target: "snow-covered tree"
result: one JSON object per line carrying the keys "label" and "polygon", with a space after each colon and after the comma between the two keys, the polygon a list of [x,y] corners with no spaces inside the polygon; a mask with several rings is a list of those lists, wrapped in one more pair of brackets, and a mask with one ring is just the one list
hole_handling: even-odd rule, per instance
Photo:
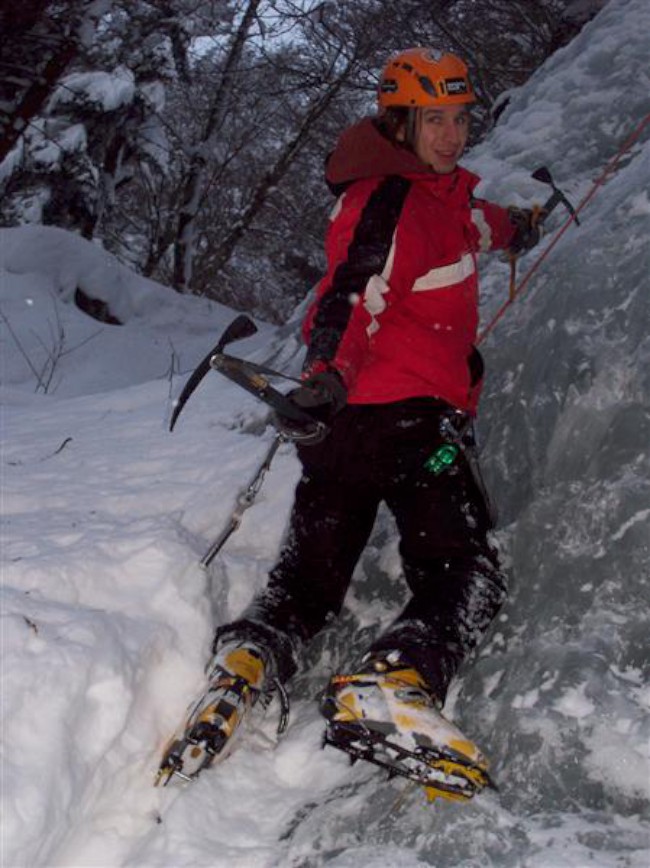
{"label": "snow-covered tree", "polygon": [[[91,238],[107,212],[115,205],[116,190],[130,179],[138,165],[147,164],[155,171],[165,172],[168,145],[162,119],[166,87],[175,78],[186,74],[186,52],[191,40],[191,30],[184,23],[190,2],[159,2],[115,0],[98,0],[92,3],[69,4],[66,12],[39,22],[56,28],[75,11],[78,22],[74,57],[53,88],[41,112],[24,132],[21,149],[7,178],[1,215],[3,223],[44,222],[77,230]],[[208,5],[213,15],[223,15],[224,4],[191,3],[192,10],[199,16]],[[92,33],[87,32],[90,18],[95,25]]]}

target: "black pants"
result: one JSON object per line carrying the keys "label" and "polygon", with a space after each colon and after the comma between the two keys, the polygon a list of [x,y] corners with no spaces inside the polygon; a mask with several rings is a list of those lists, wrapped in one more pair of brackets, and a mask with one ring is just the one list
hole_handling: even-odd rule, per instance
{"label": "black pants", "polygon": [[298,449],[304,471],[297,488],[287,537],[266,589],[254,599],[240,620],[218,629],[217,638],[240,634],[268,644],[277,662],[279,678],[286,679],[295,671],[294,649],[312,638],[324,625],[329,616],[340,611],[354,568],[370,536],[379,504],[384,501],[394,515],[400,533],[400,552],[405,577],[412,595],[403,611],[368,651],[396,650],[425,677],[435,695],[443,702],[450,681],[465,656],[477,645],[506,597],[506,587],[495,552],[486,539],[491,524],[484,496],[462,453],[453,465],[437,476],[424,467],[427,459],[441,443],[440,419],[451,408],[432,399],[413,399],[393,404],[348,406],[338,415],[330,433],[321,444]]}

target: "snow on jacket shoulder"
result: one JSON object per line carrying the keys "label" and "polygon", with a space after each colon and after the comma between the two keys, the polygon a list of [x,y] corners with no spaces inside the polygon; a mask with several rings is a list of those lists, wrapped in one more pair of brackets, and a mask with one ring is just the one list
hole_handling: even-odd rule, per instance
{"label": "snow on jacket shoulder", "polygon": [[306,368],[310,373],[333,367],[341,374],[349,389],[349,403],[388,403],[412,397],[434,396],[462,409],[475,412],[483,367],[474,345],[478,323],[477,252],[507,247],[514,233],[506,209],[472,196],[480,178],[460,167],[449,175],[435,174],[408,151],[390,144],[368,119],[345,132],[328,164],[327,178],[332,185],[345,189],[334,207],[326,241],[328,271],[317,287],[316,296],[304,322],[303,333],[308,346]]}

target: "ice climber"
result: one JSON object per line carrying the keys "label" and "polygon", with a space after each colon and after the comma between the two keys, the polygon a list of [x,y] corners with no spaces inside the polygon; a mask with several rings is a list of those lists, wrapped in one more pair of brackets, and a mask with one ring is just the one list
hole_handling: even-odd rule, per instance
{"label": "ice climber", "polygon": [[[417,47],[391,57],[380,79],[377,116],[361,120],[344,132],[327,162],[326,181],[337,197],[326,240],[328,266],[302,328],[307,349],[301,385],[291,398],[331,426],[324,440],[297,446],[302,468],[286,540],[266,586],[236,621],[218,628],[210,670],[211,687],[201,707],[204,721],[219,729],[219,744],[226,746],[246,712],[262,694],[287,681],[297,668],[297,653],[341,608],[354,569],[370,535],[380,502],[387,504],[399,528],[401,565],[411,595],[406,605],[350,672],[333,675],[321,701],[327,742],[425,783],[430,795],[468,798],[488,783],[487,761],[478,747],[441,713],[451,678],[480,641],[506,597],[506,582],[488,535],[494,523],[474,451],[472,429],[483,378],[483,362],[475,345],[478,321],[477,254],[502,249],[517,254],[540,240],[533,211],[500,207],[473,195],[480,178],[458,165],[467,142],[474,95],[465,62],[454,55]],[[301,435],[287,419],[292,436]]]}

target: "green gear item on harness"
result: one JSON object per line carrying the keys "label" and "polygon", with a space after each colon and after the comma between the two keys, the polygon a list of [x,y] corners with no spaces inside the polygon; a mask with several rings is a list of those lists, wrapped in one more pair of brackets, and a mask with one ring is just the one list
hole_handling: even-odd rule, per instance
{"label": "green gear item on harness", "polygon": [[460,452],[460,447],[455,444],[446,443],[439,446],[426,461],[424,465],[425,469],[437,476],[443,472],[455,462]]}

